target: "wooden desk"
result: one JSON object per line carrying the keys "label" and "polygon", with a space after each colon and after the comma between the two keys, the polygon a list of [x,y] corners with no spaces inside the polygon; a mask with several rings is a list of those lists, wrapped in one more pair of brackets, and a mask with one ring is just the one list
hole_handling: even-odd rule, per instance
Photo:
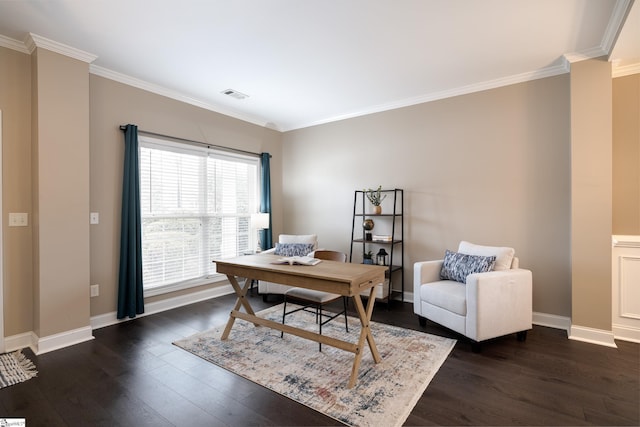
{"label": "wooden desk", "polygon": [[[227,339],[236,318],[247,320],[257,325],[262,325],[294,335],[332,346],[355,354],[348,388],[354,387],[366,340],[376,364],[382,361],[369,326],[375,300],[375,285],[384,281],[385,272],[388,267],[373,265],[355,264],[324,260],[315,266],[296,266],[271,264],[281,256],[260,254],[215,261],[219,273],[226,274],[238,297],[222,336],[223,340]],[[352,298],[362,327],[359,339],[356,343],[352,343],[265,319],[256,316],[246,296],[251,279],[263,280],[338,294]],[[370,288],[368,303],[365,309],[360,296],[360,292]],[[243,287],[239,286],[236,276],[247,278]],[[239,311],[242,306],[247,313]]]}

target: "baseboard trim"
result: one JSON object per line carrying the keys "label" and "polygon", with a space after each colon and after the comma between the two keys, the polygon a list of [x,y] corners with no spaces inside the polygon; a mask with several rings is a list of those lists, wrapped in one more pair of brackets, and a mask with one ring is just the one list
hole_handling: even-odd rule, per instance
{"label": "baseboard trim", "polygon": [[[226,284],[205,290],[169,298],[162,300],[145,304],[145,313],[138,315],[136,318],[147,316],[183,306],[233,293],[235,292],[230,284]],[[124,319],[117,319],[117,311],[91,317],[90,322],[92,329],[98,329],[120,323],[135,320],[130,318]]]}
{"label": "baseboard trim", "polygon": [[532,319],[532,323],[539,326],[551,327],[552,328],[565,330],[568,334],[571,326],[571,320],[569,317],[537,312],[533,312]]}
{"label": "baseboard trim", "polygon": [[[23,333],[5,338],[5,351],[13,351],[28,347],[36,354],[41,354],[93,339],[92,330],[101,328],[129,321],[134,319],[118,319],[115,311],[91,317],[90,326],[41,338],[32,332]],[[533,312],[532,320],[533,324],[567,331],[569,339],[617,348],[613,338],[640,343],[640,330],[615,324],[613,332],[572,325],[569,317],[537,312]],[[137,317],[143,317],[202,301],[234,293],[233,287],[229,284],[201,291],[145,304],[145,312]],[[404,302],[413,302],[412,293],[405,292]]]}
{"label": "baseboard trim", "polygon": [[37,349],[32,349],[36,355],[44,354],[45,353],[94,339],[92,332],[92,328],[89,326],[84,327],[52,335],[37,339]]}
{"label": "baseboard trim", "polygon": [[640,329],[623,325],[613,324],[612,326],[614,338],[619,340],[632,342],[636,343],[640,343]]}
{"label": "baseboard trim", "polygon": [[608,331],[581,326],[572,325],[569,334],[569,339],[579,341],[615,348],[617,347],[614,340],[614,335],[612,331]]}
{"label": "baseboard trim", "polygon": [[[32,331],[16,335],[5,337],[5,352],[13,351],[25,348],[30,348],[34,354],[38,355],[94,339],[92,330],[131,320],[127,319],[118,320],[116,311],[91,317],[89,326],[40,338]],[[182,306],[229,294],[234,292],[232,285],[228,284],[218,287],[159,301],[145,304],[145,313],[137,317],[141,317],[161,312]]]}
{"label": "baseboard trim", "polygon": [[38,337],[32,332],[27,332],[21,334],[10,336],[5,338],[5,348],[6,352],[9,352],[29,347],[35,354],[37,349]]}
{"label": "baseboard trim", "polygon": [[[413,303],[414,298],[413,296],[413,292],[406,292],[405,290],[404,295],[403,303],[404,302],[409,303]],[[395,291],[394,289],[394,292],[401,292],[399,291]]]}

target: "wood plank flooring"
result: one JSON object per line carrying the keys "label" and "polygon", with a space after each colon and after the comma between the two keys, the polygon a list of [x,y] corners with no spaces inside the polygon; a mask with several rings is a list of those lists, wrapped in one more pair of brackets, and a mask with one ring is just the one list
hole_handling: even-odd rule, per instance
{"label": "wood plank flooring", "polygon": [[[0,390],[0,417],[26,417],[28,426],[227,426],[336,425],[340,423],[192,355],[172,345],[172,341],[225,322],[234,301],[234,296],[226,296],[93,331],[95,340],[38,356],[25,352],[37,366],[39,373],[35,379]],[[481,353],[473,353],[469,341],[430,321],[425,328],[420,327],[409,303],[393,302],[390,311],[383,303],[375,307],[373,320],[459,339],[455,348],[414,408],[405,425],[640,425],[640,345],[618,340],[616,349],[568,340],[564,331],[535,326],[524,342],[518,342],[513,334],[484,343]],[[280,302],[277,298],[266,304],[259,295],[250,296],[252,305],[258,310]]]}

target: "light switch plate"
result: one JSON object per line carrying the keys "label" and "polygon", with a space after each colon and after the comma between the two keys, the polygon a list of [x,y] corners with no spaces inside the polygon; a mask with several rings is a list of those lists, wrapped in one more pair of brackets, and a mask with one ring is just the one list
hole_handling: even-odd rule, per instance
{"label": "light switch plate", "polygon": [[90,213],[90,224],[99,224],[99,213],[95,212],[91,212],[93,213]]}

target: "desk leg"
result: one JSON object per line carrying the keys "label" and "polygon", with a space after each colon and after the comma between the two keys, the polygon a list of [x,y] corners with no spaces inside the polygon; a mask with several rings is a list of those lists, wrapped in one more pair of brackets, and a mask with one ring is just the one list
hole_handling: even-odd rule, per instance
{"label": "desk leg", "polygon": [[359,294],[354,295],[353,298],[362,327],[356,351],[350,379],[347,387],[352,388],[355,384],[360,363],[362,358],[365,338],[367,342],[372,354],[375,363],[379,363],[381,359],[372,335],[370,328],[370,321],[372,314],[375,301],[375,287],[372,287],[370,293],[366,311],[363,305]]}
{"label": "desk leg", "polygon": [[[231,313],[228,321],[224,331],[221,338],[223,340],[227,339],[235,321],[235,317],[234,312],[238,311],[242,305],[248,314],[255,316],[255,314],[246,297],[247,292],[250,284],[250,279],[246,279],[243,287],[241,288],[236,279],[234,275],[227,275],[229,281],[238,296],[236,303]],[[257,323],[253,325],[258,326]]]}

